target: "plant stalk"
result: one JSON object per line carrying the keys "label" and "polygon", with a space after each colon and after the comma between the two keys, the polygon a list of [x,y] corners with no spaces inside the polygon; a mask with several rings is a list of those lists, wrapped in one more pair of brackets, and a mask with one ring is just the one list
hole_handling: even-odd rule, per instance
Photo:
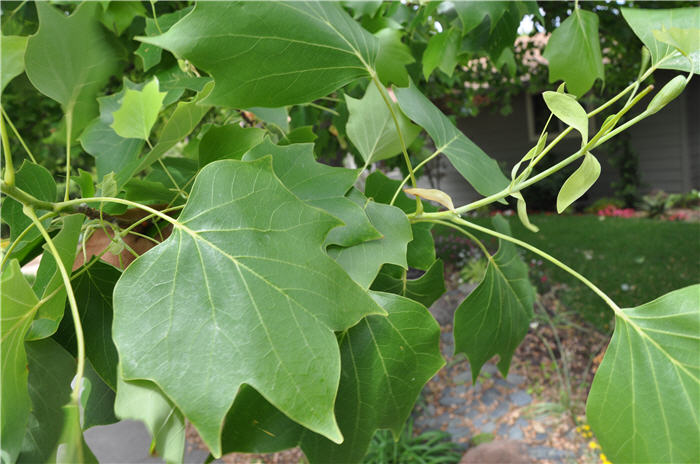
{"label": "plant stalk", "polygon": [[15,172],[10,148],[9,144],[9,140],[6,129],[4,119],[0,117],[0,135],[3,148],[5,163],[4,182],[10,186],[14,186],[15,182]]}

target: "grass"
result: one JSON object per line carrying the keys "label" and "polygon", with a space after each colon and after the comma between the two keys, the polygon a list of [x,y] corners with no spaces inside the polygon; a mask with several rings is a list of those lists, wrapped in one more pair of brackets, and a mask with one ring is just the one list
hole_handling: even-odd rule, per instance
{"label": "grass", "polygon": [[[602,220],[596,216],[566,216],[532,215],[531,222],[540,228],[540,232],[536,234],[526,230],[515,216],[508,219],[514,236],[537,247],[570,266],[585,276],[606,293],[621,307],[631,307],[641,305],[676,289],[700,282],[700,223],[672,222],[638,218],[621,218],[607,217]],[[603,330],[609,330],[612,311],[594,294],[576,279],[552,264],[545,261],[542,265],[542,270],[550,281],[568,284],[571,290],[561,297],[563,304]],[[497,249],[496,240],[481,234],[476,234],[491,249]],[[490,218],[475,218],[471,220],[480,225],[492,228]],[[451,235],[457,232],[436,225],[434,230],[439,234]],[[540,259],[532,253],[525,251],[525,259]]]}

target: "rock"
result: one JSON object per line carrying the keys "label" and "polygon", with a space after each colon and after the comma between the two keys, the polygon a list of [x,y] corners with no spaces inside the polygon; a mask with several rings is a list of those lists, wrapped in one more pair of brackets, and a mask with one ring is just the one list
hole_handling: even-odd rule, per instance
{"label": "rock", "polygon": [[522,390],[514,392],[509,395],[509,400],[517,406],[520,407],[524,407],[532,402],[532,398],[529,394]]}
{"label": "rock", "polygon": [[509,374],[505,380],[509,383],[513,385],[519,385],[525,382],[526,378],[525,377],[518,374],[512,373],[510,374]]}
{"label": "rock", "polygon": [[491,388],[483,392],[481,396],[481,403],[485,406],[489,406],[498,400],[502,399],[500,394],[496,389]]}
{"label": "rock", "polygon": [[462,404],[466,401],[462,398],[457,398],[452,396],[448,394],[446,394],[440,398],[439,403],[444,406],[457,405]]}
{"label": "rock", "polygon": [[500,464],[507,463],[520,464],[533,463],[533,460],[528,456],[526,447],[523,443],[514,441],[504,440],[497,440],[492,442],[479,445],[467,451],[460,461],[460,464]]}
{"label": "rock", "polygon": [[493,433],[496,427],[495,423],[491,421],[489,421],[481,427],[481,432],[484,433]]}
{"label": "rock", "polygon": [[505,403],[501,403],[490,413],[489,414],[492,418],[497,419],[501,417],[506,414],[509,410],[510,409],[508,404],[504,402]]}
{"label": "rock", "polygon": [[551,460],[563,460],[567,458],[573,458],[574,454],[570,451],[566,450],[562,450],[545,446],[534,446],[528,449],[528,453],[534,458],[540,460],[546,459]]}
{"label": "rock", "polygon": [[521,428],[517,426],[512,426],[508,431],[507,435],[510,440],[521,440],[525,437]]}
{"label": "rock", "polygon": [[468,295],[476,288],[478,284],[472,283],[463,283],[459,285],[457,289],[460,293],[466,297]]}
{"label": "rock", "polygon": [[455,376],[454,375],[453,382],[456,384],[464,384],[470,382],[472,379],[471,373],[470,369],[460,373]]}

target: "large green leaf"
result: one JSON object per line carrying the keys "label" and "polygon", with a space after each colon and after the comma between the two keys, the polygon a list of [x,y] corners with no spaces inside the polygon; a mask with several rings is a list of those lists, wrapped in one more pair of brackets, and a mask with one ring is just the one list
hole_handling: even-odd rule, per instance
{"label": "large green leaf", "polygon": [[269,452],[300,445],[312,463],[338,463],[361,462],[372,437],[377,429],[388,428],[398,437],[423,385],[445,364],[439,352],[439,326],[423,306],[413,301],[393,294],[373,292],[373,297],[388,311],[388,317],[369,316],[345,333],[341,338],[342,374],[336,404],[336,415],[346,441],[338,445],[293,423],[251,388],[244,388],[228,415],[223,433],[224,451]]}
{"label": "large green leaf", "polygon": [[[468,356],[474,381],[484,363],[496,354],[500,357],[498,367],[505,378],[507,374],[513,353],[526,334],[532,317],[535,292],[528,278],[528,269],[512,243],[500,240],[499,251],[490,260],[483,280],[476,288],[457,308],[454,318],[455,353],[464,352]],[[510,230],[507,222],[501,215],[493,218],[494,227],[501,233],[510,235]]]}
{"label": "large green leaf", "polygon": [[[638,37],[650,51],[653,63],[660,63],[658,68],[682,71],[700,73],[700,31],[700,8],[694,7],[692,8],[682,8],[647,10],[636,8],[621,8],[623,17]],[[674,28],[686,30],[695,38],[694,44],[688,52],[690,60],[677,51],[673,45],[659,41],[654,37],[654,31]]]}
{"label": "large green leaf", "polygon": [[508,182],[495,160],[491,158],[454,126],[447,116],[423,95],[413,83],[407,88],[395,88],[395,93],[400,107],[407,116],[427,131],[437,148],[446,155],[448,159],[458,172],[482,195],[490,195],[498,192],[507,187]]}
{"label": "large green leaf", "polygon": [[51,462],[55,460],[56,452],[64,417],[61,408],[69,402],[71,393],[71,382],[76,372],[76,360],[52,339],[45,339],[26,343],[29,377],[28,391],[32,402],[32,409],[18,462],[25,463]]}
{"label": "large green leaf", "polygon": [[221,159],[241,159],[244,154],[253,147],[261,143],[266,132],[262,129],[253,127],[249,128],[244,128],[236,124],[211,127],[202,138],[199,145],[199,166],[202,167],[211,162]]}
{"label": "large green leaf", "polygon": [[694,285],[667,294],[642,306],[620,310],[616,317],[614,334],[592,384],[587,403],[586,416],[609,459],[614,462],[648,462],[663,463],[698,462],[700,458],[700,441],[698,437],[700,410],[700,310],[700,285]]}
{"label": "large green leaf", "polygon": [[[407,263],[409,267],[426,270],[435,262],[435,246],[431,231],[433,223],[413,223],[411,227],[413,240],[408,243],[407,252]],[[380,203],[389,204],[401,181],[390,179],[379,171],[375,171],[366,179],[365,190],[366,196]],[[406,213],[414,212],[416,207],[416,201],[409,198],[401,191],[394,204]],[[424,211],[431,212],[438,210],[434,206],[422,200]]]}
{"label": "large green leaf", "polygon": [[390,263],[406,268],[408,267],[406,259],[407,245],[413,239],[410,224],[404,212],[397,207],[370,201],[364,206],[372,224],[382,234],[382,238],[364,242],[347,248],[333,247],[328,248],[328,254],[335,259],[356,282],[364,288],[369,288],[383,264]]}
{"label": "large green leaf", "polygon": [[24,36],[1,36],[0,41],[1,54],[0,71],[0,92],[1,94],[5,87],[14,77],[24,72],[24,56],[27,43],[28,37]]}
{"label": "large green leaf", "polygon": [[167,49],[211,74],[217,85],[204,103],[244,108],[256,106],[275,107],[307,102],[326,95],[357,78],[368,76],[368,68],[373,67],[378,48],[378,40],[347,15],[339,4],[328,2],[259,2],[213,3],[204,2],[196,5],[194,10],[161,36],[145,38],[140,40]]}
{"label": "large green leaf", "polygon": [[[118,358],[116,349],[112,340],[112,296],[114,287],[121,274],[118,269],[102,261],[98,261],[72,280],[73,288],[84,333],[86,355],[99,375],[112,389],[116,389],[116,369]],[[70,353],[77,354],[75,343],[75,335],[73,319],[65,316],[55,337]]]}
{"label": "large green leaf", "polygon": [[140,1],[109,1],[107,6],[103,10],[101,17],[101,22],[110,30],[118,36],[122,34],[131,24],[137,16],[144,17],[146,12]]}
{"label": "large green leaf", "polygon": [[423,275],[416,279],[410,280],[406,279],[402,269],[395,269],[402,272],[393,272],[391,265],[385,265],[372,284],[372,290],[394,293],[411,299],[429,307],[445,292],[444,277],[444,266],[442,261],[438,259],[433,263]]}
{"label": "large green leaf", "polygon": [[10,462],[14,462],[20,451],[30,411],[30,399],[28,391],[28,381],[27,358],[24,343],[24,339],[35,313],[38,299],[22,274],[18,261],[12,259],[2,273],[0,284],[0,323],[2,368],[0,372],[0,395],[2,406],[0,410],[0,432],[2,436],[2,453],[8,457]]}
{"label": "large green leaf", "polygon": [[288,146],[277,146],[268,139],[245,154],[243,160],[254,160],[268,155],[272,155],[274,172],[287,187],[297,196],[311,205],[321,208],[342,221],[345,225],[332,229],[326,238],[325,245],[351,246],[369,240],[378,239],[382,237],[370,221],[362,206],[345,195],[355,182],[358,174],[356,170],[329,166],[315,161],[312,144],[295,144]]}
{"label": "large green leaf", "polygon": [[[45,244],[43,254],[33,287],[36,294],[41,296],[42,301],[29,332],[26,337],[29,340],[44,338],[53,334],[63,318],[67,294],[65,288],[62,276],[56,264],[54,257]],[[71,270],[75,259],[77,245],[84,219],[83,214],[74,214],[63,217],[63,228],[53,237],[53,241],[59,253],[61,261],[65,269]]]}
{"label": "large green leaf", "polygon": [[113,128],[114,114],[120,107],[127,90],[140,88],[139,86],[125,78],[123,88],[115,94],[98,98],[100,115],[85,128],[79,139],[84,150],[95,158],[98,183],[112,171],[117,175],[117,186],[120,187],[128,181],[139,162],[138,157],[144,144],[143,140],[136,138],[124,138],[117,134]]}
{"label": "large green leaf", "polygon": [[151,434],[155,443],[155,448],[159,455],[163,457],[167,463],[173,463],[182,462],[185,442],[185,420],[182,414],[154,383],[146,381],[126,381],[118,376],[117,396],[114,404],[116,415],[122,419],[139,420],[143,422]]}
{"label": "large green leaf", "polygon": [[402,35],[401,31],[390,28],[384,28],[374,34],[379,40],[379,51],[376,58],[376,69],[377,75],[382,83],[386,85],[393,83],[400,86],[407,86],[409,81],[408,76],[405,66],[415,61],[409,47],[405,44],[401,42]]}
{"label": "large green leaf", "polygon": [[510,2],[502,1],[470,1],[468,2],[455,2],[454,7],[462,25],[462,31],[463,35],[468,33],[481,24],[484,19],[488,16],[490,25],[491,32],[493,30],[507,10]]}
{"label": "large green leaf", "polygon": [[[32,195],[39,200],[54,202],[57,198],[57,186],[50,172],[44,167],[25,160],[15,174],[15,180],[17,187]],[[6,197],[2,203],[2,221],[8,224],[10,228],[10,241],[15,242],[22,231],[32,224],[32,220],[23,213],[21,204],[12,198]],[[17,244],[9,258],[22,259],[37,241],[41,240],[41,233],[34,226]],[[48,226],[50,220],[45,220],[44,227]],[[45,212],[38,209],[37,214],[41,215]]]}
{"label": "large green leaf", "polygon": [[[380,93],[379,89],[374,85],[370,83],[362,99],[355,99],[346,95],[345,98],[349,114],[346,130],[348,136],[366,162],[374,162],[389,158],[401,153],[402,149],[401,140],[398,133],[391,113]],[[397,105],[389,100],[393,111],[397,118],[405,146],[409,146],[420,132],[420,128],[411,123],[399,109]]]}
{"label": "large green leaf", "polygon": [[333,404],[340,374],[340,358],[334,331],[345,330],[366,315],[384,312],[322,249],[327,231],[339,224],[336,219],[296,198],[274,175],[270,156],[251,162],[224,160],[208,164],[198,175],[186,205],[170,237],[132,263],[115,286],[113,334],[126,380],[141,379],[154,380],[194,425],[215,456],[221,455],[220,434],[222,422],[241,383],[249,383],[292,419],[336,441],[343,440],[333,417]]}
{"label": "large green leaf", "polygon": [[[148,36],[154,36],[166,31],[179,20],[192,10],[191,6],[174,12],[162,15],[157,17],[157,26],[155,18],[146,18],[145,33]],[[141,43],[134,53],[141,58],[144,71],[146,71],[161,62],[162,48],[146,43]]]}
{"label": "large green leaf", "polygon": [[115,397],[115,391],[105,383],[92,366],[92,364],[88,361],[85,366],[85,375],[83,379],[83,390],[81,394],[81,404],[83,412],[83,429],[86,430],[94,426],[103,425],[108,425],[118,421],[115,415],[114,409]]}
{"label": "large green leaf", "polygon": [[158,79],[153,79],[138,90],[126,88],[119,107],[112,115],[113,121],[111,126],[120,137],[127,138],[135,138],[144,140],[148,140],[152,128],[156,121],[166,93],[159,91]]}
{"label": "large green leaf", "polygon": [[422,57],[423,75],[427,81],[432,73],[437,67],[449,76],[452,76],[455,67],[457,63],[458,56],[460,49],[460,41],[461,37],[459,32],[455,27],[451,27],[447,30],[431,37],[425,50]]}
{"label": "large green leaf", "polygon": [[96,96],[117,68],[118,62],[117,52],[109,40],[98,18],[99,4],[90,2],[81,3],[69,17],[65,15],[47,2],[37,2],[36,6],[40,24],[37,33],[29,38],[25,55],[26,74],[31,82],[39,91],[60,103],[66,113],[74,114],[71,141],[97,112]]}
{"label": "large green leaf", "polygon": [[554,82],[560,79],[566,81],[567,89],[578,98],[589,90],[597,78],[604,80],[604,72],[598,30],[598,18],[595,13],[575,8],[572,13],[552,34],[543,55],[549,62],[549,82]]}

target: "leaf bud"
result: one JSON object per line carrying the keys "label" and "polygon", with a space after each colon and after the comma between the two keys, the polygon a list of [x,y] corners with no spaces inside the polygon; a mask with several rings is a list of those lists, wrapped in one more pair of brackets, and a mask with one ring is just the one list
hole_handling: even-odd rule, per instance
{"label": "leaf bud", "polygon": [[686,78],[679,74],[666,84],[653,98],[649,104],[646,111],[649,114],[654,114],[673,100],[683,91],[686,85]]}

